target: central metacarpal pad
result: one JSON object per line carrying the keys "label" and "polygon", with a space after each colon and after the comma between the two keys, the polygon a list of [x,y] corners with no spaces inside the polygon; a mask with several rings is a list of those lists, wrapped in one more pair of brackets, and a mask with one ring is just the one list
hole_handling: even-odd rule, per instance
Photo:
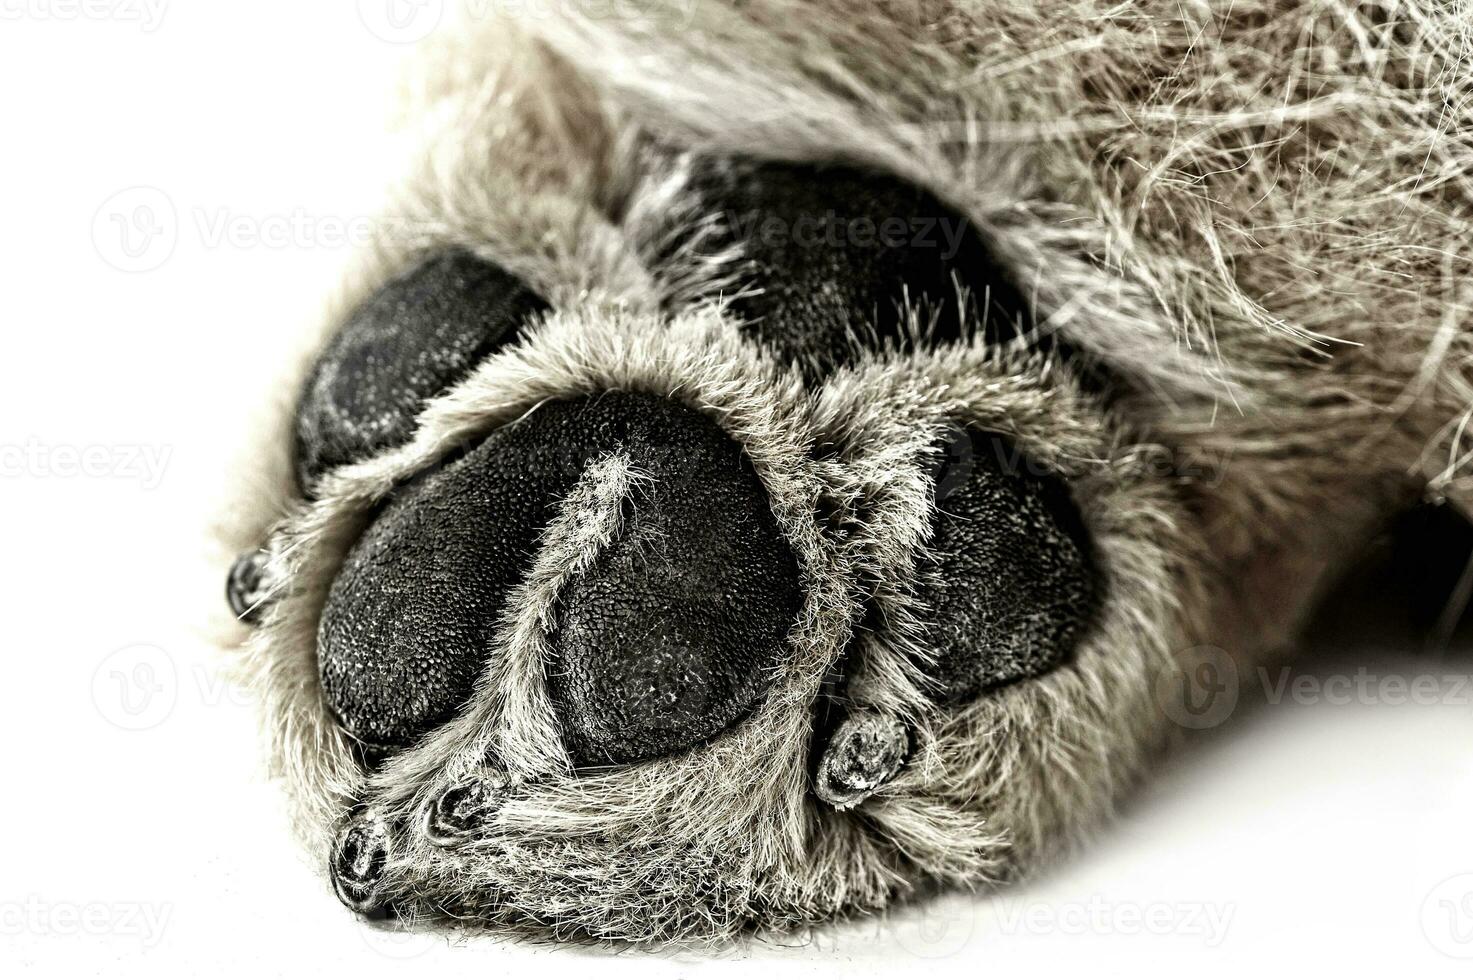
{"label": "central metacarpal pad", "polygon": [[635,762],[688,748],[720,732],[750,712],[769,680],[801,601],[796,561],[780,534],[761,483],[739,446],[705,415],[653,395],[614,392],[548,404],[488,437],[468,454],[400,488],[349,554],[330,592],[319,627],[319,668],[325,698],[349,733],[377,748],[403,747],[463,709],[491,655],[507,602],[532,565],[543,532],[590,465],[613,452],[625,455],[640,478],[625,508],[622,534],[559,596],[546,679],[575,765]]}

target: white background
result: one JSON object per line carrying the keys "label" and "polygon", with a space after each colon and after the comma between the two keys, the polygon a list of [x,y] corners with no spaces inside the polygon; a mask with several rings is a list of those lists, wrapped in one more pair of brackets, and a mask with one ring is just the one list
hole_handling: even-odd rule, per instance
{"label": "white background", "polygon": [[[0,706],[6,786],[0,817],[0,973],[54,976],[476,976],[689,975],[760,969],[771,974],[1171,977],[1331,969],[1376,976],[1467,976],[1473,958],[1473,876],[1473,807],[1473,696],[1449,688],[1431,704],[1392,704],[1376,696],[1341,705],[1310,696],[1239,712],[1204,745],[1170,762],[1095,848],[1032,886],[995,898],[949,898],[826,931],[790,949],[755,943],[711,957],[509,945],[484,937],[402,936],[364,928],[337,905],[319,874],[321,856],[301,854],[287,834],[277,788],[263,776],[251,706],[219,681],[206,623],[220,613],[224,566],[209,544],[208,521],[226,492],[225,471],[293,333],[309,321],[349,254],[336,235],[374,212],[386,153],[381,124],[402,45],[385,41],[384,9],[345,1],[0,0],[0,529],[0,608],[6,635]],[[1387,654],[1363,662],[1391,677],[1470,670],[1466,660],[1439,664]],[[1362,664],[1343,649],[1310,661],[1304,670],[1323,679]],[[131,256],[117,220],[133,229]]]}

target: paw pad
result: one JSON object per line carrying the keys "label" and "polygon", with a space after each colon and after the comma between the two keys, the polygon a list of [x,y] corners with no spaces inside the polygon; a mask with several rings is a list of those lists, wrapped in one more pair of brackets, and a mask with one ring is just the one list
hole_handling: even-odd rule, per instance
{"label": "paw pad", "polygon": [[384,748],[405,746],[463,709],[491,655],[506,607],[542,545],[541,535],[570,493],[598,459],[619,451],[645,477],[620,535],[556,599],[558,626],[550,640],[548,684],[575,765],[594,766],[646,760],[682,750],[719,733],[750,712],[766,685],[801,601],[796,560],[781,537],[763,488],[741,450],[709,417],[655,396],[610,392],[595,398],[553,402],[493,434],[467,455],[405,488],[387,504],[350,554],[330,591],[319,628],[318,661],[324,695],[347,731],[365,745]]}
{"label": "paw pad", "polygon": [[507,271],[464,250],[454,249],[428,257],[381,288],[349,317],[319,358],[298,409],[296,457],[299,485],[307,491],[329,469],[362,460],[410,439],[415,418],[424,403],[464,378],[489,354],[515,340],[524,324],[547,306]]}
{"label": "paw pad", "polygon": [[1098,575],[1081,518],[1064,485],[1001,435],[958,428],[937,450],[936,510],[925,568],[927,579],[918,590],[929,613],[922,641],[935,659],[927,668],[942,703],[961,703],[989,690],[1043,674],[1065,662],[1093,615],[1099,598]]}

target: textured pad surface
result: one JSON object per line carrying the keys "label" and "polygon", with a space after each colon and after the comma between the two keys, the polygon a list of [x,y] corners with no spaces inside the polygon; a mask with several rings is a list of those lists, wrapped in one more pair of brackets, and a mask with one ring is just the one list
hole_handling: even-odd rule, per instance
{"label": "textured pad surface", "polygon": [[1098,583],[1085,529],[1063,483],[1047,475],[1004,438],[992,434],[957,430],[943,452],[937,475],[937,510],[931,547],[937,586],[920,590],[929,608],[931,626],[922,641],[937,657],[929,672],[941,686],[941,700],[950,704],[967,700],[986,690],[1046,672],[1066,660],[1097,606]]}
{"label": "textured pad surface", "polygon": [[505,600],[530,567],[538,536],[591,461],[620,450],[650,479],[628,504],[625,533],[561,599],[549,681],[575,763],[629,762],[686,748],[716,733],[751,709],[764,686],[800,603],[796,562],[780,536],[762,487],[736,444],[706,416],[651,395],[608,393],[598,397],[551,403],[493,434],[470,453],[405,487],[384,508],[350,554],[330,591],[319,629],[319,668],[326,698],[349,733],[377,747],[402,746],[459,711],[487,661]]}
{"label": "textured pad surface", "polygon": [[781,538],[761,487],[737,445],[708,422],[672,426],[655,416],[649,430],[631,434],[635,465],[654,480],[630,509],[622,535],[560,599],[550,672],[551,690],[561,714],[570,751],[580,764],[625,763],[667,755],[717,735],[749,712],[768,685],[801,601],[795,558]]}
{"label": "textured pad surface", "polygon": [[745,260],[739,279],[744,291],[736,295],[732,312],[749,323],[753,333],[785,357],[799,360],[815,377],[847,361],[855,346],[849,338],[856,335],[861,350],[887,338],[904,338],[904,310],[907,302],[920,304],[924,316],[934,316],[933,336],[939,343],[960,337],[963,320],[958,288],[966,289],[973,314],[986,310],[988,336],[1000,341],[1026,330],[1025,305],[971,222],[927,192],[893,177],[840,166],[822,167],[789,164],[704,162],[691,181],[704,208],[717,217],[718,234],[706,248],[740,247]]}
{"label": "textured pad surface", "polygon": [[296,457],[298,480],[306,490],[328,469],[361,460],[410,439],[413,423],[423,404],[469,374],[481,359],[515,339],[521,326],[547,306],[509,273],[461,249],[438,254],[385,285],[350,316],[319,357],[298,407]]}

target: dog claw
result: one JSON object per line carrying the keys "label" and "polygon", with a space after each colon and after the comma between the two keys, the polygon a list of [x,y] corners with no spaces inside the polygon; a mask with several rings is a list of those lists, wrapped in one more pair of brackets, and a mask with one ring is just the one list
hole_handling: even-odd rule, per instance
{"label": "dog claw", "polygon": [[506,797],[509,784],[505,777],[498,774],[485,774],[454,785],[439,795],[425,812],[424,835],[429,842],[440,847],[453,847],[471,837]]}
{"label": "dog claw", "polygon": [[869,710],[862,710],[852,714],[840,724],[825,746],[815,775],[814,788],[817,796],[837,809],[846,810],[861,803],[894,778],[903,766],[910,749],[909,729],[895,717]]}
{"label": "dog claw", "polygon": [[230,569],[226,586],[226,597],[232,611],[239,621],[254,625],[259,622],[266,603],[275,588],[269,568],[270,553],[259,550],[245,553],[238,557]]}
{"label": "dog claw", "polygon": [[329,873],[335,893],[341,902],[352,911],[366,915],[372,915],[381,911],[385,905],[382,886],[389,859],[389,833],[382,821],[369,814],[363,813],[350,817],[340,830],[329,861]]}

